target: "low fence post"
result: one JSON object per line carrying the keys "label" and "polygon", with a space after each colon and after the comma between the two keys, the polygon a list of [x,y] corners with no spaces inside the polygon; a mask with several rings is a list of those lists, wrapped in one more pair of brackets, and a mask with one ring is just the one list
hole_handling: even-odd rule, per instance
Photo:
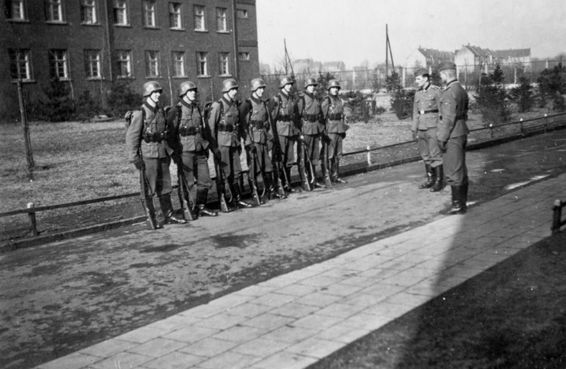
{"label": "low fence post", "polygon": [[493,123],[491,123],[489,124],[490,134],[490,138],[493,138],[494,137],[493,130]]}
{"label": "low fence post", "polygon": [[367,152],[367,163],[369,167],[372,164],[371,159],[371,153],[369,144],[366,148]]}
{"label": "low fence post", "polygon": [[[28,216],[30,220],[32,231],[34,236],[38,236],[39,234],[37,227],[37,224],[36,215],[35,211],[32,210],[28,212]],[[27,208],[29,209],[33,209],[35,206],[33,202],[29,202],[28,204],[27,202]]]}
{"label": "low fence post", "polygon": [[525,136],[523,135],[525,135],[524,130],[523,122],[523,118],[520,118],[520,129],[521,135]]}
{"label": "low fence post", "polygon": [[554,203],[553,208],[553,217],[552,226],[551,228],[552,234],[559,232],[561,224],[562,212],[561,213],[562,207],[562,202],[560,199],[556,199]]}
{"label": "low fence post", "polygon": [[546,112],[544,115],[545,120],[544,118],[544,123],[545,121],[544,125],[544,131],[546,134],[548,127],[548,116]]}

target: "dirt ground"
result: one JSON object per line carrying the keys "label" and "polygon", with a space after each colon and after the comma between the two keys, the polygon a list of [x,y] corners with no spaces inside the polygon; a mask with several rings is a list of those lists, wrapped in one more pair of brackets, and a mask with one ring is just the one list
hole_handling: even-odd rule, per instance
{"label": "dirt ground", "polygon": [[[0,254],[0,368],[28,368],[189,308],[231,291],[328,258],[353,248],[441,217],[439,211],[448,205],[449,191],[434,193],[418,190],[417,185],[423,178],[422,164],[413,163],[350,177],[349,182],[334,189],[294,194],[288,200],[271,202],[259,208],[247,209],[213,218],[203,218],[187,225],[168,226],[162,230],[150,232],[141,224],[61,242]],[[566,171],[566,129],[468,153],[471,183],[470,201],[479,202],[486,201],[512,189],[509,185],[530,181],[536,175],[550,176]]]}

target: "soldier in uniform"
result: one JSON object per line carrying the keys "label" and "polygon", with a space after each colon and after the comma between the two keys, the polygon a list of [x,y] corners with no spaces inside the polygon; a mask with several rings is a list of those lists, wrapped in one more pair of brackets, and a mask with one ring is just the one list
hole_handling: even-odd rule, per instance
{"label": "soldier in uniform", "polygon": [[215,146],[215,142],[212,138],[210,129],[204,120],[197,99],[197,86],[191,80],[180,83],[179,92],[180,100],[174,108],[170,109],[167,120],[173,129],[173,144],[177,165],[181,165],[189,190],[189,194],[195,207],[194,212],[197,217],[202,215],[217,216],[217,212],[207,208],[208,191],[212,186],[208,165],[208,158],[209,148],[216,156],[221,155]]}
{"label": "soldier in uniform", "polygon": [[[307,167],[309,171],[310,182],[316,187],[322,188],[331,185],[329,176],[327,170],[327,166],[325,162],[326,143],[322,141],[326,136],[326,127],[323,120],[320,101],[316,95],[316,87],[318,84],[314,78],[308,78],[305,83],[305,90],[298,103],[298,109],[302,122],[302,134],[306,148],[306,155],[312,164],[312,169]],[[321,170],[321,177],[325,178],[326,185],[322,183],[316,174],[316,166],[320,164]]]}
{"label": "soldier in uniform", "polygon": [[280,92],[272,98],[272,104],[271,116],[276,122],[277,133],[279,140],[282,156],[284,175],[279,177],[288,181],[284,183],[284,190],[288,192],[293,192],[290,181],[291,168],[296,161],[294,151],[294,147],[297,136],[300,131],[297,121],[297,107],[295,99],[292,94],[294,80],[288,77],[284,77],[280,82]]}
{"label": "soldier in uniform", "polygon": [[426,177],[426,181],[419,186],[420,189],[430,188],[430,192],[439,192],[444,186],[444,173],[443,169],[442,154],[437,139],[437,128],[439,116],[438,104],[440,99],[441,91],[439,87],[431,84],[430,79],[430,75],[426,69],[418,69],[415,74],[415,80],[419,89],[416,91],[413,106],[413,115],[412,130],[413,136],[417,141],[420,155],[425,165]]}
{"label": "soldier in uniform", "polygon": [[[170,194],[172,190],[169,168],[173,151],[168,142],[171,131],[167,124],[163,108],[158,104],[163,89],[157,81],[150,81],[143,84],[143,95],[144,101],[140,110],[134,111],[126,135],[126,143],[129,159],[138,170],[144,169],[149,195],[158,197],[162,214],[164,218],[163,224],[171,223],[184,224],[185,220],[174,216]],[[157,228],[161,228],[161,224],[157,224]]]}
{"label": "soldier in uniform", "polygon": [[256,78],[251,81],[251,88],[252,94],[240,107],[240,118],[246,129],[246,146],[250,146],[250,177],[262,176],[264,188],[263,187],[262,203],[265,197],[269,199],[282,197],[276,192],[275,185],[275,179],[273,175],[273,169],[272,156],[270,152],[270,148],[273,144],[273,137],[270,124],[268,107],[263,99],[263,95],[266,85],[262,78]]}
{"label": "soldier in uniform", "polygon": [[252,205],[242,200],[241,195],[242,191],[240,186],[241,170],[240,156],[241,146],[240,140],[245,137],[240,122],[238,104],[235,98],[239,87],[237,82],[234,78],[230,78],[223,81],[222,97],[217,101],[212,104],[208,120],[208,123],[213,135],[216,139],[216,145],[220,151],[221,161],[221,167],[225,188],[229,188],[232,195],[231,204],[234,207],[241,207],[248,208]]}
{"label": "soldier in uniform", "polygon": [[331,181],[337,183],[346,183],[346,181],[339,176],[339,165],[343,150],[342,144],[346,134],[346,129],[344,109],[344,104],[339,95],[339,91],[341,87],[338,81],[333,79],[329,81],[328,88],[329,94],[322,102],[321,107],[326,124],[326,130],[329,140],[326,153],[328,162],[328,169]]}
{"label": "soldier in uniform", "polygon": [[465,153],[467,141],[467,135],[469,132],[466,122],[468,109],[468,95],[457,79],[456,74],[456,65],[451,62],[446,62],[441,65],[439,69],[441,80],[446,85],[442,92],[439,103],[440,119],[438,126],[437,136],[440,148],[443,153],[443,159],[446,178],[446,183],[451,186],[452,198],[452,206],[449,212],[454,214],[459,213],[465,213],[467,209],[468,181],[468,176],[465,158]]}

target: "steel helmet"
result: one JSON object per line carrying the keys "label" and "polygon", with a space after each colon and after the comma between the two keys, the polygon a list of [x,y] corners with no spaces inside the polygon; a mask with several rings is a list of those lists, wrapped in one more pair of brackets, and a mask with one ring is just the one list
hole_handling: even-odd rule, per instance
{"label": "steel helmet", "polygon": [[182,82],[179,87],[179,97],[181,97],[185,95],[188,91],[193,90],[197,90],[197,87],[195,83],[191,81],[184,81],[186,82]]}
{"label": "steel helmet", "polygon": [[143,84],[143,97],[146,97],[150,95],[154,92],[157,91],[162,92],[163,90],[161,86],[158,82],[154,81],[149,81]]}
{"label": "steel helmet", "polygon": [[266,85],[263,79],[259,78],[255,78],[251,80],[251,91],[254,92],[258,89],[261,88],[265,88],[266,86]]}
{"label": "steel helmet", "polygon": [[330,80],[328,85],[328,89],[335,87],[337,87],[339,90],[341,87],[339,83],[336,79],[331,79],[333,80]]}
{"label": "steel helmet", "polygon": [[235,79],[231,78],[223,80],[223,85],[222,92],[225,93],[231,90],[232,89],[236,89],[239,87],[237,82]]}
{"label": "steel helmet", "polygon": [[318,84],[314,78],[308,78],[305,82],[305,83],[304,87],[306,88],[311,85],[318,86]]}
{"label": "steel helmet", "polygon": [[421,69],[416,70],[414,75],[417,76],[429,76],[429,72],[428,70],[424,68],[419,68]]}
{"label": "steel helmet", "polygon": [[285,85],[290,84],[294,84],[294,81],[292,77],[283,77],[280,82],[280,86],[278,87],[283,88]]}

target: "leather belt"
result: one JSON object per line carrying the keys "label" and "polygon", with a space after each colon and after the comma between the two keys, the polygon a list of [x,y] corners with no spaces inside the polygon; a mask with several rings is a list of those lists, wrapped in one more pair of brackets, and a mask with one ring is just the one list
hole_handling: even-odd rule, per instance
{"label": "leather belt", "polygon": [[421,115],[432,113],[438,113],[439,111],[438,109],[435,109],[431,110],[420,110],[419,113]]}
{"label": "leather belt", "polygon": [[234,130],[234,126],[231,124],[220,124],[218,127],[218,131],[231,132],[235,131]]}

